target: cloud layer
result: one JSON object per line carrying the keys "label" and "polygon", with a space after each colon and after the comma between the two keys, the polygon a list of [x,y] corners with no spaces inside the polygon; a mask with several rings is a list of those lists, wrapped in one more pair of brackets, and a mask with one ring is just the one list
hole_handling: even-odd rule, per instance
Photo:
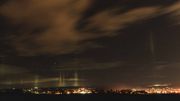
{"label": "cloud layer", "polygon": [[[44,53],[51,53],[55,54],[64,53],[74,50],[78,47],[77,45],[78,43],[81,39],[78,32],[74,29],[76,23],[80,17],[82,15],[80,15],[86,8],[89,4],[89,0],[80,0],[76,1],[72,0],[68,0],[64,1],[60,0],[46,0],[42,2],[41,0],[30,0],[28,1],[24,0],[18,1],[20,0],[13,0],[15,1],[10,1],[5,4],[1,7],[1,14],[2,14],[8,18],[10,22],[16,26],[20,25],[24,25],[20,31],[16,32],[11,32],[12,34],[13,45],[20,54],[24,54],[29,55]],[[41,30],[37,32],[36,31],[36,30]],[[17,33],[19,34],[21,35],[17,35]]]}
{"label": "cloud layer", "polygon": [[[179,17],[179,3],[173,5],[167,8],[162,8],[159,6],[141,7],[129,10],[127,12],[120,14],[113,14],[120,9],[120,7],[116,7],[112,9],[104,10],[92,16],[85,20],[89,22],[80,32],[76,28],[78,22],[82,17],[84,12],[91,6],[93,6],[92,0],[64,0],[66,1],[58,0],[46,0],[42,2],[41,0],[10,0],[5,3],[0,9],[0,14],[6,17],[13,26],[20,26],[20,28],[14,32],[10,32],[11,34],[9,38],[10,45],[12,45],[18,53],[19,55],[23,55],[27,56],[30,55],[51,54],[55,55],[62,54],[71,53],[75,51],[83,50],[85,48],[91,47],[95,44],[84,43],[86,40],[98,38],[104,36],[111,36],[116,35],[118,30],[122,29],[134,23],[149,19],[163,13],[173,12],[174,16]],[[93,32],[94,29],[98,30],[97,32]]]}

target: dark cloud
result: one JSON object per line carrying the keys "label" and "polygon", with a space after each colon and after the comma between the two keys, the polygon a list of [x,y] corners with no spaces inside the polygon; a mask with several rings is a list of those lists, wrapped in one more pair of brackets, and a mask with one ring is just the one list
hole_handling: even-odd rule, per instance
{"label": "dark cloud", "polygon": [[[133,23],[142,21],[157,16],[162,13],[177,12],[178,7],[178,3],[171,6],[167,8],[161,8],[165,5],[174,3],[167,0],[163,2],[159,0],[159,2],[155,4],[153,2],[151,3],[139,1],[134,2],[130,1],[113,1],[111,2],[107,1],[103,2],[99,1],[81,0],[76,1],[72,0],[63,1],[55,0],[47,0],[43,2],[35,0],[26,1],[24,0],[19,1],[13,0],[15,1],[8,1],[1,6],[1,15],[8,19],[9,25],[11,22],[11,26],[16,26],[14,30],[7,32],[9,33],[5,41],[8,41],[8,45],[12,47],[19,55],[26,55],[53,54],[57,55],[62,54],[70,53],[83,50],[90,47],[91,49],[94,44],[89,44],[83,42],[86,40],[88,40],[106,36],[112,36],[116,35],[118,30],[122,29]],[[85,27],[81,27],[80,30],[77,30],[78,22],[83,18],[84,22],[89,22]],[[93,7],[100,9],[101,10],[94,10],[97,12],[88,17],[84,18],[82,17],[87,14],[83,12],[91,12],[88,9],[93,11]],[[124,5],[121,7],[115,4]],[[126,8],[127,12],[122,10]],[[130,5],[136,5],[131,7]],[[115,13],[119,11],[120,13]],[[122,11],[125,13],[121,13]]]}
{"label": "dark cloud", "polygon": [[[178,74],[179,69],[178,68],[180,56],[179,52],[180,50],[179,46],[180,40],[179,32],[180,0],[153,0],[149,1],[135,0],[115,0],[111,1],[103,0],[68,0],[64,1],[60,0],[47,0],[43,1],[37,0],[9,0],[0,4],[0,22],[1,20],[0,29],[0,53],[2,60],[1,59],[2,64],[0,68],[0,75],[4,75],[7,77],[0,80],[9,85],[12,78],[17,85],[21,80],[28,79],[23,82],[30,83],[34,83],[34,79],[37,76],[41,77],[43,83],[56,80],[60,72],[67,74],[76,71],[86,79],[97,84],[107,83],[111,82],[121,84],[137,85],[153,83],[173,83],[178,84],[179,81],[175,74]],[[21,79],[18,75],[24,75]],[[149,42],[154,41],[153,45]],[[152,39],[150,39],[150,35],[152,35]],[[101,79],[103,78],[107,78],[107,80]],[[152,54],[152,47],[153,51],[153,57]]]}

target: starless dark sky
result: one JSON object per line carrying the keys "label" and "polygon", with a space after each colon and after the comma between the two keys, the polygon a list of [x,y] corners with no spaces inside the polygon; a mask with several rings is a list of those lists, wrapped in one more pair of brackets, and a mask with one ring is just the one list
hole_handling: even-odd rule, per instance
{"label": "starless dark sky", "polygon": [[74,72],[78,73],[79,77],[83,79],[82,85],[115,85],[121,87],[145,87],[149,85],[158,83],[163,84],[172,84],[173,86],[180,87],[179,75],[180,70],[180,1],[178,0],[43,0],[0,0],[0,54],[1,58],[0,75],[0,86],[4,87],[33,85],[37,78],[43,86],[57,86],[54,78],[58,78],[59,74],[65,75],[67,78],[71,78]]}

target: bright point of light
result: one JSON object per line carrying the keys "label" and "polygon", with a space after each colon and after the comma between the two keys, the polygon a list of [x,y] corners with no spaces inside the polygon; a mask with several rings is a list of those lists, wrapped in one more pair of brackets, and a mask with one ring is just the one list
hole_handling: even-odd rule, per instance
{"label": "bright point of light", "polygon": [[72,93],[68,91],[67,94],[71,94]]}
{"label": "bright point of light", "polygon": [[38,89],[38,87],[34,87],[34,89]]}
{"label": "bright point of light", "polygon": [[58,95],[62,94],[59,92],[54,93],[57,95]]}

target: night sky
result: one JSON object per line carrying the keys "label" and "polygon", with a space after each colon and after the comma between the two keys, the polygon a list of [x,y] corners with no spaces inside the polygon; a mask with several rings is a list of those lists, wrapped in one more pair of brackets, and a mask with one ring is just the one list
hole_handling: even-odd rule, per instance
{"label": "night sky", "polygon": [[0,0],[0,87],[25,87],[27,86],[54,87],[58,86],[59,78],[64,78],[66,84],[60,86],[77,86],[72,84],[74,82],[78,83],[78,86],[97,86],[138,87],[146,87],[147,85],[158,84],[170,84],[176,87],[180,87],[180,0]]}

